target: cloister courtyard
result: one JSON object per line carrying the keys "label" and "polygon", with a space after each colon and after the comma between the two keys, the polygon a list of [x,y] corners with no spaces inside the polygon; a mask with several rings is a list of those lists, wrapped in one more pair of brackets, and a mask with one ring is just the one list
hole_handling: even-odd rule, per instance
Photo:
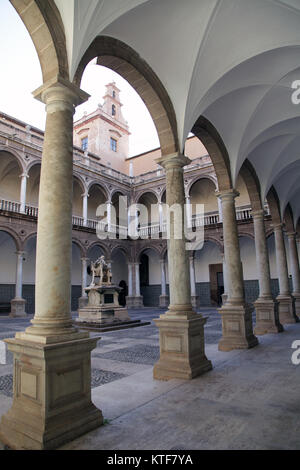
{"label": "cloister courtyard", "polygon": [[[260,338],[259,347],[247,350],[236,350],[224,353],[218,350],[218,342],[222,336],[221,317],[214,308],[201,308],[201,313],[208,318],[205,328],[206,355],[213,363],[213,370],[191,381],[175,379],[168,381],[153,380],[153,366],[159,357],[159,345],[158,330],[153,321],[162,313],[161,309],[144,308],[130,311],[130,318],[152,323],[141,327],[99,333],[91,332],[91,336],[102,336],[91,355],[92,375],[91,382],[93,403],[103,412],[104,425],[60,447],[61,450],[160,450],[178,452],[189,450],[291,450],[300,449],[299,435],[300,425],[298,417],[299,409],[300,365],[293,364],[291,358],[294,351],[291,346],[300,336],[300,323],[286,325],[284,332],[278,335],[267,334]],[[0,364],[0,414],[5,414],[12,404],[12,355],[7,351],[5,364]],[[0,339],[11,337],[28,326],[32,314],[24,319],[12,319],[6,316],[0,316],[1,333]],[[73,320],[78,315],[73,311]]]}

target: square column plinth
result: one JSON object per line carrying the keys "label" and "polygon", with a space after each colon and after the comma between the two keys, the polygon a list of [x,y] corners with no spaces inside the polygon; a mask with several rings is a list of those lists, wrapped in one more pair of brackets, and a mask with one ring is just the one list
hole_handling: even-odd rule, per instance
{"label": "square column plinth", "polygon": [[154,320],[159,329],[160,339],[160,360],[154,365],[153,374],[154,379],[163,380],[167,380],[175,378],[184,379],[191,379],[204,373],[212,369],[212,363],[206,358],[204,348],[204,325],[207,319],[199,315],[194,314],[189,317],[180,318],[180,316],[174,317],[164,313],[160,318]]}
{"label": "square column plinth", "polygon": [[279,320],[282,325],[287,324],[293,324],[296,322],[295,309],[294,301],[292,296],[288,295],[280,295],[282,294],[278,295],[276,299],[278,302],[278,304]]}
{"label": "square column plinth", "polygon": [[253,335],[252,316],[253,307],[247,304],[243,305],[234,305],[227,302],[223,307],[218,310],[222,317],[222,331],[223,335],[217,348],[222,351],[228,351],[236,349],[247,349],[258,345],[258,339]]}
{"label": "square column plinth", "polygon": [[85,433],[98,427],[104,422],[101,411],[95,407],[91,401],[91,350],[95,348],[98,338],[87,338],[57,343],[45,344],[28,341],[21,339],[9,339],[5,340],[10,351],[14,352],[14,392],[12,408],[2,417],[0,424],[0,440],[11,448],[20,450],[25,449],[30,450],[55,449],[65,443],[76,438]]}
{"label": "square column plinth", "polygon": [[283,326],[280,324],[278,316],[278,304],[271,299],[265,299],[257,299],[254,305],[256,312],[256,325],[254,331],[255,335],[262,335],[272,333],[276,333],[283,332],[284,330]]}

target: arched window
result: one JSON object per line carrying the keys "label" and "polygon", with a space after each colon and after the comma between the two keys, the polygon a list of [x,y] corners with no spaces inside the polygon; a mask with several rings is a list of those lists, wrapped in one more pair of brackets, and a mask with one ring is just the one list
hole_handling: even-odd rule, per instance
{"label": "arched window", "polygon": [[112,116],[115,116],[116,114],[116,107],[113,103],[112,108]]}

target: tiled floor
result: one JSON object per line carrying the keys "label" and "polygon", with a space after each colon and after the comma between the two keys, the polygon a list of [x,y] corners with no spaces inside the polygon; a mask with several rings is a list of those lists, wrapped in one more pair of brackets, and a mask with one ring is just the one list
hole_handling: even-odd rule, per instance
{"label": "tiled floor", "polygon": [[[101,409],[107,424],[65,445],[62,449],[153,449],[158,450],[189,449],[300,449],[300,400],[299,396],[300,382],[300,367],[291,363],[291,344],[296,339],[300,339],[300,324],[288,325],[282,334],[259,337],[260,345],[250,350],[220,352],[217,345],[221,335],[221,317],[214,309],[202,309],[201,313],[208,318],[205,330],[206,354],[213,364],[213,371],[191,381],[173,380],[167,382],[153,381],[152,368],[159,355],[158,331],[152,319],[162,314],[161,310],[146,309],[130,312],[131,318],[151,321],[151,325],[135,328],[101,333],[96,349],[92,353],[92,400]],[[0,365],[0,416],[11,406],[12,377],[12,358],[9,352],[6,365]],[[30,318],[16,320],[0,317],[0,338],[10,337],[27,326]],[[90,336],[100,336],[93,332]]]}

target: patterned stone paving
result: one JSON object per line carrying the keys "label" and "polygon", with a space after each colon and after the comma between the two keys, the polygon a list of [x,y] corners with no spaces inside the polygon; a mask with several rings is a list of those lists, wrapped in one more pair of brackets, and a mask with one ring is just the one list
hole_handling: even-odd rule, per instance
{"label": "patterned stone paving", "polygon": [[[103,370],[95,369],[92,368],[91,373],[91,388],[97,387],[116,380],[126,377],[126,375],[120,373]],[[6,375],[0,376],[0,392],[8,397],[13,397],[13,374],[8,374]]]}
{"label": "patterned stone paving", "polygon": [[93,357],[108,359],[124,362],[129,362],[139,364],[153,365],[159,358],[159,346],[154,346],[146,344],[139,344],[127,348],[123,348],[116,350],[104,353],[94,353]]}

